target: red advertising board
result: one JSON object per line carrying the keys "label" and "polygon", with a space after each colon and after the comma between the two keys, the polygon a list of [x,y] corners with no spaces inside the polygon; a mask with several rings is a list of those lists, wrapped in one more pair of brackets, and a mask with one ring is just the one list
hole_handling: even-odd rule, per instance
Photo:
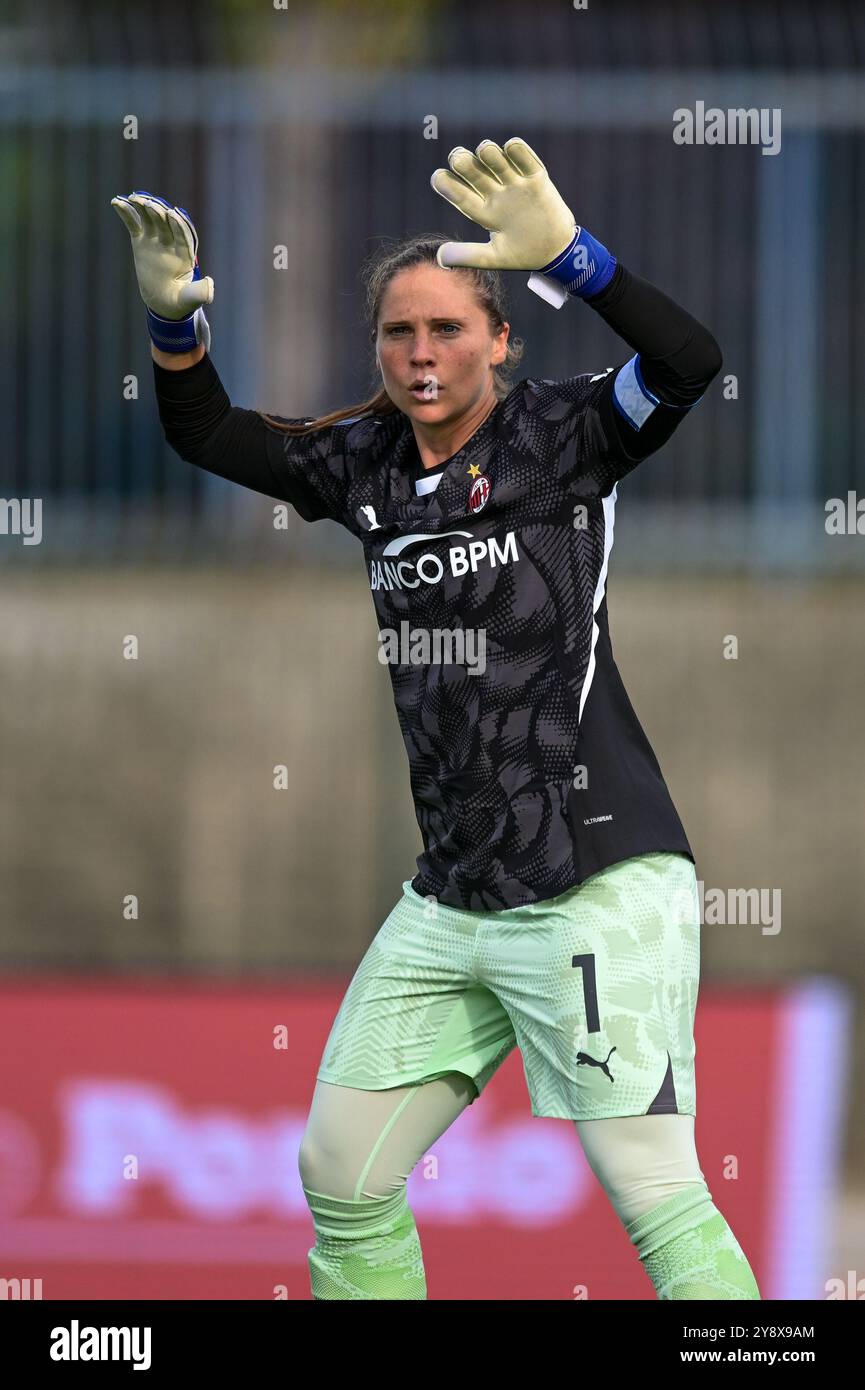
{"label": "red advertising board", "polygon": [[[305,1254],[315,1239],[296,1164],[321,1052],[346,982],[239,984],[8,979],[0,982],[0,1280],[30,1280],[30,1295],[51,1299],[311,1299]],[[766,1299],[821,1298],[829,1270],[827,1242],[843,1107],[848,1002],[830,981],[815,980],[772,991],[702,989],[697,1014],[697,1142],[701,1166],[714,1200],[741,1241]],[[574,1299],[583,1286],[597,1299],[651,1299],[656,1296],[621,1226],[583,1156],[573,1123],[532,1117],[519,1053],[515,1049],[476,1103],[468,1107],[411,1174],[408,1191],[423,1245],[430,1299]]]}

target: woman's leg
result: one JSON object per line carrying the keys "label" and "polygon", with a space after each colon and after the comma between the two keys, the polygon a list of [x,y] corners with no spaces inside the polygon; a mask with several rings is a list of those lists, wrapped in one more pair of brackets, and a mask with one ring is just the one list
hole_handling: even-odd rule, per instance
{"label": "woman's leg", "polygon": [[317,1081],[299,1156],[299,1173],[313,1218],[316,1240],[308,1254],[313,1299],[426,1299],[426,1284],[418,1233],[405,1195],[408,1176],[421,1157],[477,1095],[475,1085],[466,1074],[452,1072],[423,1083],[380,1090],[364,1090]]}
{"label": "woman's leg", "polygon": [[656,1114],[575,1122],[588,1163],[603,1186],[638,1253],[660,1300],[759,1300],[761,1295],[747,1260],[727,1222],[714,1205],[698,1160],[694,1139],[694,1116],[682,1114]]}

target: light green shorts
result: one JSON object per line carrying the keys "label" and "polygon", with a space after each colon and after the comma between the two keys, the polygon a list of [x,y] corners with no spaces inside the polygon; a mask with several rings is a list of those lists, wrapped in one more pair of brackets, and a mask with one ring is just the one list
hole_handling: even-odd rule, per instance
{"label": "light green shorts", "polygon": [[680,853],[651,853],[617,863],[556,898],[510,910],[483,912],[456,909],[419,897],[406,882],[404,894],[376,934],[347,989],[324,1050],[317,1078],[340,1085],[377,1090],[422,1082],[455,1070],[472,1078],[478,1095],[515,1046],[520,1048],[533,1115],[578,1120],[664,1113],[696,1114],[693,1025],[698,990],[700,929],[698,892],[694,864]]}

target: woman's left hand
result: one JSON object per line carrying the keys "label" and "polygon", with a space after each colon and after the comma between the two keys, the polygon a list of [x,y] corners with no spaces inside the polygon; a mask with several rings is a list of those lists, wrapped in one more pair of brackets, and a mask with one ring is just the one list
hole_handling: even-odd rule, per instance
{"label": "woman's left hand", "polygon": [[576,231],[575,219],[552,182],[543,163],[525,141],[514,136],[501,147],[492,140],[481,141],[474,154],[459,145],[448,155],[449,170],[437,168],[431,178],[432,188],[470,219],[491,233],[490,241],[477,243],[447,242],[438,249],[438,263],[444,268],[467,266],[501,270],[542,270],[571,245]]}

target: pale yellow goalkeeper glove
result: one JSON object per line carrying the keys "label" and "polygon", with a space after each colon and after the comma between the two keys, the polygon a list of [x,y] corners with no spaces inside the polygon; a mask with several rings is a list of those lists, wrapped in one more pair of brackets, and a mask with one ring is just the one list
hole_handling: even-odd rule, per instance
{"label": "pale yellow goalkeeper glove", "polygon": [[146,307],[148,325],[152,340],[159,349],[173,353],[187,353],[202,342],[208,352],[210,347],[210,331],[203,307],[214,300],[214,283],[211,277],[203,276],[198,261],[198,235],[189,213],[183,208],[169,203],[158,195],[137,190],[127,196],[119,195],[110,201],[129,233],[140,293]]}
{"label": "pale yellow goalkeeper glove", "polygon": [[443,268],[469,266],[499,270],[529,270],[537,272],[530,277],[528,286],[558,308],[570,294],[581,298],[598,293],[609,281],[616,267],[616,258],[576,222],[540,159],[524,140],[514,136],[501,147],[492,140],[482,140],[474,153],[459,145],[448,156],[449,169],[436,168],[430,180],[433,189],[474,222],[491,233],[489,242],[447,242],[438,249],[437,260]]}

